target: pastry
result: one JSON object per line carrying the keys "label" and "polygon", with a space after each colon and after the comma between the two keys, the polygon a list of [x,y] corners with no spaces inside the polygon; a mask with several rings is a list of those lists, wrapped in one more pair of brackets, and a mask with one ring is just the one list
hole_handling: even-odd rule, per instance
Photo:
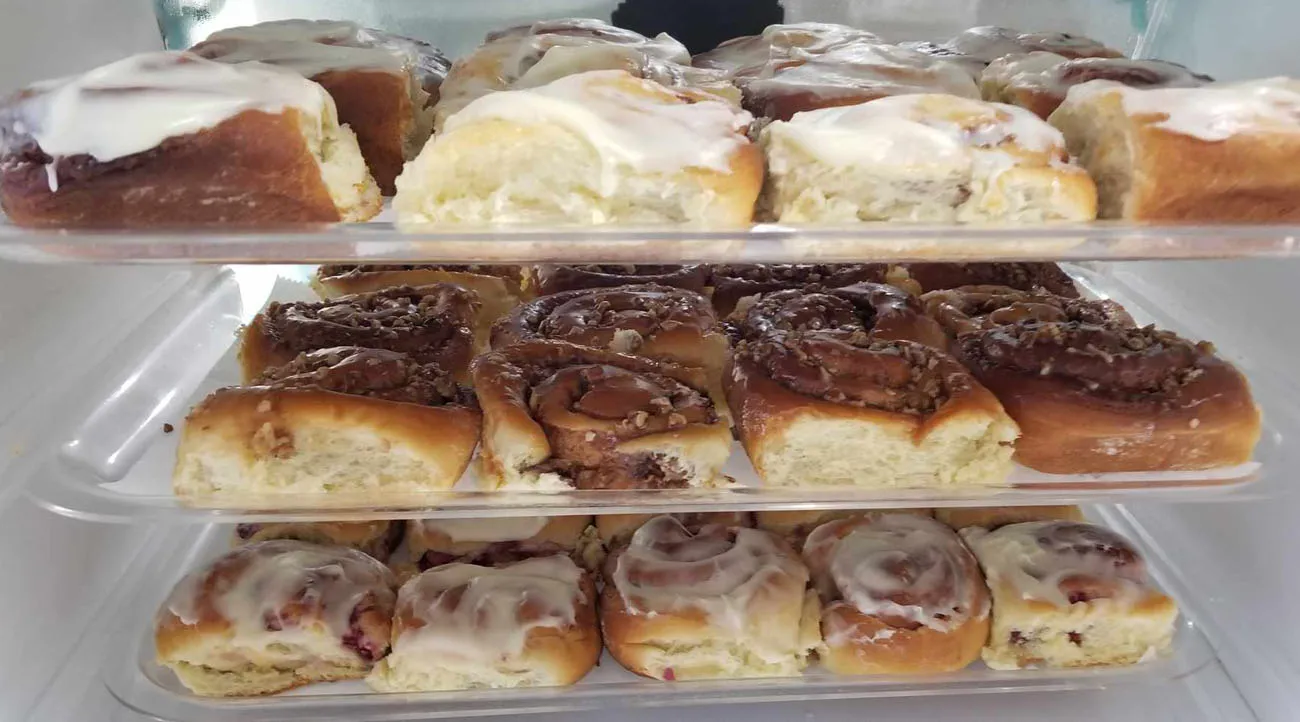
{"label": "pastry", "polygon": [[1085,36],[1056,32],[1034,32],[1026,33],[1003,27],[982,26],[969,29],[942,43],[926,42],[905,42],[900,45],[961,65],[977,79],[984,68],[997,59],[1007,55],[1028,53],[1038,51],[1049,52],[1069,58],[1088,58],[1092,57],[1113,58],[1123,57],[1123,53]]}
{"label": "pastry", "polygon": [[571,291],[542,296],[518,307],[493,327],[490,344],[495,349],[530,340],[551,339],[689,366],[720,370],[728,351],[729,343],[708,299],[696,292],[664,286],[643,284]]}
{"label": "pastry", "polygon": [[345,546],[358,550],[382,562],[386,561],[403,539],[403,523],[384,520],[359,522],[278,522],[240,523],[235,528],[235,544],[246,544],[275,539],[293,539],[316,544]]}
{"label": "pastry", "polygon": [[993,599],[992,628],[981,657],[992,669],[1018,669],[1028,667],[1076,667],[1135,664],[1166,651],[1171,643],[1178,611],[1174,601],[1159,591],[1150,579],[1142,556],[1126,539],[1103,527],[1070,521],[1043,521],[1012,524],[993,531],[971,526],[960,532],[983,568]]}
{"label": "pastry", "polygon": [[452,284],[435,284],[417,287],[400,286],[318,302],[272,303],[243,329],[239,356],[245,382],[249,382],[270,368],[290,362],[300,353],[336,346],[357,346],[403,352],[419,362],[435,364],[443,371],[461,379],[466,377],[469,363],[476,351],[485,346],[486,336],[479,315],[481,304],[473,292]]}
{"label": "pastry", "polygon": [[393,183],[405,160],[415,156],[433,130],[433,107],[438,98],[438,89],[451,64],[438,50],[425,43],[338,20],[282,20],[220,30],[189,50],[199,56],[226,63],[262,62],[289,69],[320,84],[333,97],[340,121],[353,130],[366,163],[385,196],[394,193]]}
{"label": "pastry", "polygon": [[407,522],[407,546],[409,555],[422,570],[454,562],[492,566],[533,557],[560,554],[572,555],[578,549],[591,520],[591,516],[571,516],[543,517],[538,516],[470,519],[414,519]]}
{"label": "pastry", "polygon": [[1300,218],[1300,203],[1295,202],[1300,179],[1300,82],[1287,77],[1236,83],[1218,83],[1198,88],[1132,88],[1110,81],[1094,81],[1073,87],[1048,121],[1063,132],[1069,150],[1098,182],[1099,217],[1149,221],[1204,221],[1293,222]]}
{"label": "pastry", "polygon": [[404,692],[482,688],[501,688],[572,685],[593,669],[602,650],[595,609],[596,589],[589,576],[565,555],[553,555],[492,567],[456,563],[435,567],[406,582],[399,591],[392,629],[392,650],[367,677],[368,685],[380,692]]}
{"label": "pastry", "polygon": [[1137,60],[1125,58],[1089,58],[1071,59],[1051,52],[1032,52],[1024,55],[1008,55],[992,62],[980,75],[980,87],[984,100],[1013,104],[1026,108],[1045,120],[1064,100],[1070,87],[1093,80],[1109,80],[1135,88],[1197,87],[1214,81],[1211,77],[1195,73],[1179,64],[1157,60]]}
{"label": "pastry", "polygon": [[719,472],[730,454],[732,439],[725,404],[705,371],[556,341],[529,341],[481,356],[472,364],[473,379],[485,419],[480,459],[482,476],[497,486],[549,489],[640,489],[708,487],[725,483]]}
{"label": "pastry", "polygon": [[754,514],[757,527],[777,534],[791,543],[794,548],[801,549],[808,534],[821,525],[835,520],[879,515],[885,513],[901,513],[924,516],[933,516],[934,512],[929,509],[907,508],[897,509],[873,509],[867,510],[841,509],[819,510],[783,510],[759,511]]}
{"label": "pastry", "polygon": [[709,267],[701,264],[678,265],[623,264],[591,264],[587,265],[543,265],[536,267],[534,276],[535,282],[534,288],[536,295],[541,296],[566,291],[646,283],[685,289],[698,292],[704,292],[709,273]]}
{"label": "pastry", "polygon": [[888,97],[859,105],[810,111],[786,121],[775,121],[763,129],[760,140],[768,161],[769,175],[760,206],[775,221],[833,223],[888,220],[936,222],[1002,221],[1029,222],[1091,220],[1096,212],[1096,191],[1086,171],[1070,163],[1061,134],[1024,108],[944,95],[921,94]]}
{"label": "pastry", "polygon": [[[646,523],[659,515],[651,514],[606,514],[595,516],[595,525],[599,539],[609,549],[626,545],[637,530]],[[730,527],[754,527],[753,513],[748,512],[689,512],[669,514],[690,532],[697,533],[702,527],[710,525],[720,525]]]}
{"label": "pastry", "polygon": [[1010,524],[1033,521],[1048,521],[1055,520],[1083,522],[1084,518],[1078,506],[1007,506],[1005,507],[966,507],[940,508],[935,510],[935,517],[955,530],[959,530],[968,527],[982,527],[988,529],[993,529]]}
{"label": "pastry", "polygon": [[293,540],[272,540],[240,546],[184,577],[173,589],[155,617],[154,636],[157,662],[171,669],[185,686],[198,695],[220,697],[267,695],[310,683],[365,677],[373,664],[387,654],[397,580],[382,563],[356,550],[334,546],[321,546]]}
{"label": "pastry", "polygon": [[827,288],[837,288],[865,281],[876,283],[896,283],[890,264],[876,263],[872,264],[781,264],[715,265],[710,270],[709,282],[711,300],[720,318],[726,318],[732,314],[741,299],[780,290],[799,288],[815,284]]}
{"label": "pastry", "polygon": [[899,280],[906,279],[914,284],[915,293],[977,285],[997,285],[1027,291],[1041,288],[1052,294],[1074,298],[1080,295],[1071,276],[1054,263],[999,262],[995,263],[906,263],[896,265],[893,269],[895,276],[888,281],[895,285],[903,285]]}
{"label": "pastry", "polygon": [[399,226],[418,229],[421,225],[465,223],[636,224],[689,223],[711,226],[748,225],[763,177],[762,155],[744,134],[751,120],[749,114],[699,92],[676,90],[615,70],[579,73],[536,88],[493,93],[480,98],[455,114],[399,176],[394,206]]}
{"label": "pastry", "polygon": [[258,64],[226,65],[181,52],[151,52],[125,58],[83,74],[33,85],[0,103],[0,205],[12,223],[23,226],[140,228],[211,224],[254,226],[365,220],[380,212],[380,192],[365,166],[352,130],[338,124],[334,102],[320,86],[288,71]]}
{"label": "pastry", "polygon": [[380,349],[337,347],[303,353],[286,365],[272,368],[250,386],[218,389],[191,410],[180,441],[172,488],[184,503],[211,505],[285,504],[290,499],[295,506],[378,505],[410,498],[417,493],[448,489],[462,476],[478,440],[481,417],[472,393],[433,363],[420,363],[406,354]]}
{"label": "pastry", "polygon": [[515,265],[468,265],[434,264],[378,265],[327,264],[319,267],[311,282],[313,288],[321,298],[327,300],[349,295],[372,292],[399,286],[419,287],[434,284],[450,283],[468,289],[476,294],[481,305],[480,316],[483,326],[488,326],[531,295],[525,289],[530,274],[526,267]]}
{"label": "pastry", "polygon": [[775,535],[757,529],[708,525],[693,533],[672,517],[660,516],[639,527],[626,547],[614,550],[606,561],[600,615],[606,645],[615,660],[636,674],[668,681],[715,678],[798,676],[807,664],[810,650],[818,644],[816,595],[805,590],[809,574],[794,551]]}
{"label": "pastry", "polygon": [[913,341],[940,349],[946,348],[947,340],[943,330],[937,322],[926,316],[916,298],[891,285],[863,282],[839,288],[823,288],[816,285],[770,293],[747,301],[731,317],[740,338],[754,340],[785,334],[816,333],[847,337],[857,336],[878,340],[900,340]]}
{"label": "pastry", "polygon": [[1108,300],[1094,300],[1053,294],[1042,289],[1022,290],[1000,285],[973,285],[929,292],[921,295],[921,304],[929,316],[937,321],[954,338],[963,333],[992,329],[998,326],[1030,321],[1049,322],[1071,321],[1099,325],[1133,328],[1136,324],[1129,315],[1118,303]]}
{"label": "pastry", "polygon": [[791,332],[740,342],[723,382],[741,440],[759,476],[769,486],[855,485],[873,487],[908,487],[1003,484],[1011,470],[1011,452],[1018,431],[995,397],[948,355],[913,341],[879,340],[860,330],[843,333],[819,331]]}
{"label": "pastry", "polygon": [[1041,472],[1064,474],[1206,469],[1248,462],[1260,434],[1260,416],[1244,377],[1234,366],[1218,357],[1209,342],[1194,343],[1158,328],[1095,323],[1087,320],[1029,320],[960,334],[951,351],[1000,401],[1022,430],[1014,452],[1017,462]]}
{"label": "pastry", "polygon": [[976,559],[952,530],[931,518],[905,514],[885,513],[828,522],[813,530],[803,545],[803,557],[822,603],[821,628],[824,643],[817,653],[824,667],[835,674],[930,674],[961,670],[979,658],[989,632],[989,594]]}
{"label": "pastry", "polygon": [[761,34],[734,38],[721,43],[714,49],[695,55],[691,62],[697,67],[722,70],[734,78],[756,77],[774,58],[785,58],[797,55],[814,56],[848,45],[881,43],[881,39],[872,33],[840,24],[806,22],[802,23],[768,25]]}

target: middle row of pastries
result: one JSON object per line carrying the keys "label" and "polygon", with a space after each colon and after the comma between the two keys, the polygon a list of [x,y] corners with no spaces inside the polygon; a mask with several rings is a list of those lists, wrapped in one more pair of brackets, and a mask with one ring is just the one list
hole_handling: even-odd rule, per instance
{"label": "middle row of pastries", "polygon": [[961,670],[981,658],[992,669],[1129,665],[1159,656],[1170,646],[1178,608],[1152,583],[1141,555],[1127,540],[1103,527],[1083,522],[1076,508],[952,510],[937,520],[927,512],[759,512],[757,523],[743,512],[657,516],[573,517],[407,521],[406,553],[416,564],[395,563],[394,571],[356,547],[385,552],[402,522],[240,525],[239,546],[181,579],[158,611],[154,629],[157,658],[195,693],[214,697],[269,694],[303,684],[363,677],[378,692],[571,685],[591,671],[604,647],[627,670],[664,681],[800,675],[814,657],[835,674],[932,674]]}
{"label": "middle row of pastries", "polygon": [[[469,465],[477,446],[479,488],[552,490],[719,487],[731,482],[721,472],[732,451],[733,428],[765,486],[937,487],[1005,484],[1015,461],[1041,472],[1073,474],[1210,469],[1248,462],[1260,433],[1260,417],[1243,375],[1206,344],[1136,322],[1114,301],[1081,299],[1067,276],[1052,264],[878,264],[857,266],[655,267],[549,267],[535,274],[516,267],[321,267],[315,286],[327,295],[359,283],[380,289],[312,302],[272,303],[244,329],[240,354],[245,385],[216,390],[190,412],[179,448],[173,489],[189,504],[238,504],[295,493],[295,505],[333,504],[340,495],[354,505],[417,503],[419,493],[451,489]],[[562,284],[573,288],[520,301],[533,288]],[[635,282],[638,270],[657,280],[701,289]],[[389,280],[427,284],[383,288]],[[1012,285],[964,285],[993,280]]]}

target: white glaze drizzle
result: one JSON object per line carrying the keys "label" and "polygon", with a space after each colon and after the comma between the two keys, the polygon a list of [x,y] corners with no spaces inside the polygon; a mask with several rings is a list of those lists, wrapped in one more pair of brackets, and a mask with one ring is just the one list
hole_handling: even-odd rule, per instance
{"label": "white glaze drizzle", "polygon": [[193,133],[212,127],[244,111],[255,110],[277,113],[294,106],[315,119],[332,114],[333,102],[320,86],[292,72],[261,64],[248,63],[235,66],[203,59],[187,53],[165,51],[135,55],[78,75],[39,83],[31,87],[31,94],[14,107],[16,133],[31,135],[45,153],[55,157],[88,154],[101,163],[154,148],[168,138]]}
{"label": "white glaze drizzle", "polygon": [[944,46],[954,51],[988,63],[1007,54],[1028,52],[1036,50],[1055,51],[1065,54],[1080,56],[1116,54],[1103,44],[1084,36],[1045,32],[1021,33],[1011,29],[993,26],[982,26],[968,29],[950,39]]}
{"label": "white glaze drizzle", "polygon": [[[185,624],[196,624],[200,618],[200,596],[205,597],[212,609],[229,622],[236,636],[261,636],[270,632],[287,604],[303,605],[339,639],[349,631],[351,611],[368,595],[373,595],[382,607],[391,608],[396,581],[391,571],[377,560],[350,548],[318,545],[292,540],[272,540],[242,546],[188,575],[175,586],[163,606]],[[215,572],[233,564],[244,565],[231,579],[208,587],[204,583]],[[295,633],[291,624],[281,623],[288,633]]]}
{"label": "white glaze drizzle", "polygon": [[879,37],[871,33],[844,25],[808,22],[802,23],[768,25],[760,35],[736,38],[722,43],[716,48],[696,57],[695,63],[701,67],[722,69],[741,77],[756,75],[766,67],[770,61],[789,56],[796,50],[806,55],[816,55],[841,47],[860,43],[877,44],[882,42]]}
{"label": "white glaze drizzle", "polygon": [[[435,567],[408,581],[398,593],[397,615],[419,620],[424,626],[404,628],[393,642],[393,654],[447,657],[491,664],[518,657],[523,650],[530,632],[541,627],[564,628],[575,624],[578,604],[588,603],[580,586],[582,572],[568,556],[557,555],[530,559],[495,568],[456,563]],[[521,619],[523,609],[531,618]]]}
{"label": "white glaze drizzle", "polygon": [[[625,164],[644,172],[674,172],[690,166],[726,171],[732,154],[746,142],[742,134],[752,116],[721,101],[701,100],[689,104],[652,81],[631,78],[624,71],[608,70],[569,75],[537,88],[499,92],[482,96],[448,119],[443,133],[452,133],[460,127],[486,119],[503,119],[526,125],[545,123],[559,124],[582,136],[610,164]],[[626,78],[643,87],[629,93],[622,82]]]}
{"label": "white glaze drizzle", "polygon": [[799,50],[790,61],[769,63],[757,76],[746,83],[747,92],[759,95],[811,91],[828,97],[858,89],[869,89],[882,95],[893,95],[909,93],[944,93],[975,99],[980,97],[979,91],[968,72],[957,65],[902,47],[880,44],[854,43],[814,55],[801,55]]}
{"label": "white glaze drizzle", "polygon": [[[1071,87],[1080,83],[1066,81],[1066,75],[1073,69],[1092,68],[1100,72],[1124,73],[1129,72],[1147,72],[1161,77],[1154,86],[1144,82],[1136,85],[1143,88],[1158,87],[1198,87],[1211,81],[1199,77],[1183,66],[1158,60],[1136,60],[1124,58],[1091,58],[1071,59],[1053,53],[1038,51],[1022,55],[1009,55],[994,61],[984,70],[981,83],[992,83],[1000,87],[1026,88],[1064,96]],[[1127,85],[1126,81],[1112,81]]]}
{"label": "white glaze drizzle", "polygon": [[1071,88],[1065,102],[1085,102],[1097,94],[1119,93],[1125,112],[1131,116],[1165,116],[1150,123],[1155,127],[1208,141],[1221,141],[1238,134],[1252,132],[1300,132],[1300,81],[1282,77],[1234,83],[1215,83],[1197,88],[1131,88],[1112,81],[1094,80]]}
{"label": "white glaze drizzle", "polygon": [[959,532],[981,563],[991,589],[1007,583],[1017,591],[1022,599],[1044,601],[1060,607],[1070,607],[1069,595],[1061,589],[1061,584],[1073,578],[1092,579],[1114,591],[1108,596],[1112,603],[1126,607],[1138,600],[1152,587],[1143,562],[1135,549],[1125,539],[1103,527],[1079,522],[1051,521],[1018,523],[1001,527],[991,532],[980,527],[969,527]]}
{"label": "white glaze drizzle", "polygon": [[334,70],[375,69],[401,71],[414,66],[421,51],[416,43],[394,36],[372,32],[353,22],[325,20],[285,20],[225,29],[214,33],[192,50],[206,57],[228,63],[257,61],[291,69],[306,77]]}
{"label": "white glaze drizzle", "polygon": [[452,543],[469,542],[496,542],[525,540],[535,536],[543,529],[550,520],[546,517],[522,517],[518,518],[450,519],[435,519],[415,520],[424,530],[445,535]]}
{"label": "white glaze drizzle", "polygon": [[[973,618],[983,618],[989,612],[987,596],[976,596],[983,583],[970,577],[977,567],[975,559],[954,532],[934,519],[907,514],[883,514],[875,517],[839,519],[819,526],[806,539],[803,552],[817,589],[825,600],[841,598],[866,615],[898,618],[945,633]],[[903,595],[917,601],[904,605],[891,598]],[[917,576],[911,580],[899,575],[900,568]]]}

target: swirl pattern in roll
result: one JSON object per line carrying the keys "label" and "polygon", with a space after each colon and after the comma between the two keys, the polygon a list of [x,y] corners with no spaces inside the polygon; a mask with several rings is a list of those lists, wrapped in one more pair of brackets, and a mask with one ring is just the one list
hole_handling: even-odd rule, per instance
{"label": "swirl pattern in roll", "polygon": [[501,348],[526,340],[551,339],[697,367],[720,369],[728,348],[728,341],[707,299],[695,292],[666,286],[645,284],[569,291],[543,296],[519,307],[493,327],[492,347]]}
{"label": "swirl pattern in roll", "polygon": [[821,623],[825,647],[819,657],[834,672],[848,674],[893,673],[931,673],[959,670],[977,659],[988,633],[989,596],[975,558],[953,531],[932,518],[907,514],[891,513],[835,520],[819,526],[807,538],[802,553],[823,604]]}
{"label": "swirl pattern in roll", "polygon": [[749,265],[715,265],[710,271],[709,284],[712,290],[711,298],[720,318],[727,318],[736,308],[741,299],[782,290],[801,288],[815,284],[827,288],[837,288],[863,282],[883,283],[892,281],[889,264],[753,264]]}
{"label": "swirl pattern in roll", "polygon": [[759,297],[746,306],[743,317],[737,324],[740,338],[757,339],[794,332],[827,337],[866,336],[873,339],[914,341],[940,349],[947,348],[947,339],[937,323],[922,313],[922,307],[913,296],[891,285],[863,282],[839,288],[828,288],[816,285],[770,293]]}
{"label": "swirl pattern in roll", "polygon": [[1119,58],[1067,58],[1057,53],[1041,52],[1005,56],[990,63],[979,78],[985,99],[1018,105],[1027,108],[1045,120],[1063,102],[1070,88],[1094,80],[1104,80],[1138,88],[1178,88],[1197,87],[1213,82],[1213,78],[1193,72],[1183,65],[1159,60]]}
{"label": "swirl pattern in roll", "polygon": [[529,275],[529,268],[516,265],[463,264],[326,264],[319,267],[310,283],[322,300],[404,286],[419,287],[433,284],[450,283],[472,291],[476,294],[481,305],[479,312],[479,333],[485,340],[491,324],[511,310],[529,295],[525,288]]}
{"label": "swirl pattern in roll", "polygon": [[558,341],[528,341],[484,355],[473,364],[473,380],[486,418],[482,447],[483,472],[499,486],[596,489],[682,488],[723,483],[718,472],[730,453],[729,417],[718,391],[703,369],[686,367]]}
{"label": "swirl pattern in roll", "polygon": [[1157,328],[1093,323],[1078,320],[1046,321],[1027,320],[960,335],[953,348],[956,356],[978,380],[995,393],[1023,431],[1016,447],[1016,459],[1027,466],[1048,473],[1086,473],[1205,469],[1248,462],[1260,433],[1260,418],[1245,379],[1236,368],[1216,355],[1212,344],[1192,342]]}
{"label": "swirl pattern in roll", "polygon": [[1039,664],[1051,666],[1086,666],[1134,663],[1169,648],[1178,611],[1174,603],[1153,584],[1141,553],[1125,538],[1102,526],[1074,521],[1040,521],[1011,524],[991,532],[975,526],[961,531],[983,568],[993,595],[993,627],[983,657],[992,668],[1010,669]]}
{"label": "swirl pattern in roll", "polygon": [[582,289],[603,288],[637,284],[652,284],[685,289],[700,292],[704,290],[710,270],[709,266],[699,264],[677,265],[649,264],[585,264],[581,265],[541,265],[535,269],[535,285],[538,296]]}
{"label": "swirl pattern in roll", "polygon": [[1109,300],[1091,300],[1053,294],[1041,289],[1021,290],[999,285],[973,285],[926,293],[921,298],[921,303],[928,315],[940,323],[949,334],[955,336],[961,333],[991,329],[998,326],[1030,321],[1049,322],[1074,321],[1092,324],[1134,327],[1135,323],[1119,304]]}
{"label": "swirl pattern in roll", "polygon": [[618,662],[638,674],[671,681],[700,678],[797,675],[807,663],[808,652],[816,642],[816,595],[805,594],[808,572],[786,543],[768,531],[708,524],[694,533],[672,516],[660,516],[639,527],[626,547],[613,552],[606,563],[601,615],[607,647]]}
{"label": "swirl pattern in roll", "polygon": [[240,354],[245,382],[250,381],[269,368],[287,363],[300,353],[331,347],[354,346],[402,352],[423,363],[436,363],[441,369],[458,377],[464,377],[470,360],[480,344],[475,332],[477,315],[482,306],[474,292],[452,284],[434,284],[420,287],[401,286],[317,302],[272,303],[244,329]]}
{"label": "swirl pattern in roll", "polygon": [[899,264],[892,269],[895,278],[891,278],[889,282],[899,285],[899,279],[905,278],[914,284],[908,289],[916,293],[978,285],[997,285],[1025,291],[1041,289],[1057,295],[1073,298],[1079,297],[1079,292],[1071,276],[1056,263],[1040,262],[999,262],[995,263],[907,263]]}

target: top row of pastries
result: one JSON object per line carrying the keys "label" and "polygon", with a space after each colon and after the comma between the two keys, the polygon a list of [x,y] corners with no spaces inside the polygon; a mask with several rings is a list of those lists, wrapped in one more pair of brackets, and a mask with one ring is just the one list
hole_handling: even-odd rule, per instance
{"label": "top row of pastries", "polygon": [[763,221],[798,223],[1144,220],[1300,220],[1300,82],[1286,77],[1223,84],[1174,63],[1131,59],[1087,37],[979,27],[940,43],[888,43],[868,31],[831,24],[776,25],[694,56],[666,33],[652,38],[591,19],[562,19],[491,32],[479,47],[454,63],[425,43],[337,21],[281,21],[220,31],[186,52],[151,52],[21,90],[0,105],[0,204],[13,223],[31,226],[151,227],[200,224],[262,225],[367,220],[380,212],[382,195],[392,195],[398,225],[676,223],[724,227]]}

